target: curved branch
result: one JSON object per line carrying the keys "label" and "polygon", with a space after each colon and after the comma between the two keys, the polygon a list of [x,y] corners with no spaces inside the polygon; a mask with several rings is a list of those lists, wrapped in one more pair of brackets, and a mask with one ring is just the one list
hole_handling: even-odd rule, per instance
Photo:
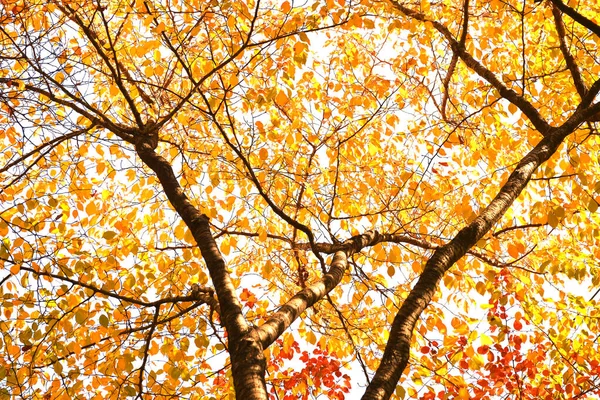
{"label": "curved branch", "polygon": [[527,256],[533,249],[528,252],[528,253],[509,263],[503,263],[495,260],[485,255],[475,251],[471,250],[467,252],[470,255],[479,259],[485,263],[493,267],[498,268],[512,268],[519,269],[532,274],[539,275],[545,275],[544,272],[535,271],[531,269],[517,265],[516,263]]}
{"label": "curved branch", "polygon": [[50,146],[53,148],[64,141],[78,136],[84,133],[88,132],[96,126],[93,124],[88,127],[57,137],[36,147],[36,148],[25,154],[19,157],[15,160],[5,165],[4,167],[0,168],[0,173],[6,172],[10,168],[24,161],[30,157],[34,154],[39,152],[46,147]]}
{"label": "curved branch", "polygon": [[554,16],[555,26],[559,40],[559,46],[565,60],[567,67],[571,73],[575,87],[582,100],[586,95],[588,90],[583,80],[577,64],[574,58],[568,50],[565,39],[566,33],[561,13],[557,6],[553,4],[552,10],[553,18]]}
{"label": "curved branch", "polygon": [[497,237],[507,232],[514,230],[523,229],[536,228],[547,225],[547,224],[536,223],[533,223],[529,224],[515,226],[512,226],[505,228],[499,230],[493,233],[492,236]]}
{"label": "curved branch", "polygon": [[274,342],[304,311],[322,299],[335,287],[340,283],[348,266],[348,257],[366,247],[380,242],[381,236],[377,231],[370,231],[364,234],[353,237],[340,245],[343,250],[336,250],[330,267],[328,271],[321,280],[307,287],[295,295],[256,330],[259,340],[262,344],[263,348],[266,348]]}
{"label": "curved branch", "polygon": [[147,335],[145,348],[142,363],[139,369],[139,375],[138,386],[139,390],[136,399],[142,399],[143,389],[144,373],[147,362],[149,355],[150,346],[153,335],[157,325],[159,314],[160,316],[160,305],[156,307],[154,315],[152,324],[149,331]]}
{"label": "curved branch", "polygon": [[[73,21],[83,32],[98,54],[106,66],[110,71],[110,73],[129,107],[139,127],[143,127],[144,123],[133,99],[123,83],[121,76],[119,65],[118,66],[116,55],[114,57],[116,66],[112,65],[110,58],[105,52],[103,46],[105,44],[91,28],[79,16],[75,10],[65,3],[59,4],[56,5],[66,17]],[[109,36],[109,49],[114,53],[112,42]]]}
{"label": "curved branch", "polygon": [[[96,125],[92,124],[91,126],[54,139],[39,146],[0,169],[0,173],[6,172],[10,168],[32,156],[33,154],[40,153],[33,161],[32,163],[26,166],[24,170],[14,177],[11,181],[0,188],[0,193],[4,192],[8,188],[20,180],[49,153],[58,145],[64,141],[77,136],[90,130]],[[48,150],[42,151],[45,147],[51,146]]]}
{"label": "curved branch", "polygon": [[[353,249],[355,241],[366,235],[370,237],[373,236],[373,239],[354,252],[360,251],[363,248],[381,243],[402,243],[411,244],[424,249],[436,249],[438,246],[421,239],[414,238],[409,236],[398,234],[380,233],[377,231],[369,231],[363,235],[359,235],[345,241],[345,242],[332,244],[328,243],[315,243],[315,248],[320,252],[327,254],[332,254],[341,251],[347,252]],[[302,250],[310,250],[310,245],[307,243],[298,243],[293,247]]]}
{"label": "curved branch", "polygon": [[[155,324],[154,322],[134,328],[131,328],[123,330],[118,333],[119,336],[123,335],[127,335],[144,330],[149,329],[153,326],[158,326],[169,322],[184,315],[203,304],[209,304],[211,308],[211,313],[214,308],[212,304],[216,304],[216,299],[212,298],[212,299],[205,298],[192,304],[192,305],[171,316],[158,320]],[[61,357],[56,358],[49,363],[31,367],[34,369],[47,368],[57,361],[61,361],[65,360],[72,355],[79,354],[75,351],[69,351],[68,353]],[[87,349],[96,346],[105,341],[116,338],[113,334],[102,338],[97,341],[86,344],[81,346],[81,349]],[[11,278],[11,275],[7,276]]]}
{"label": "curved branch", "polygon": [[[449,84],[453,74],[456,67],[459,56],[457,52],[453,52],[452,58],[448,69],[447,74],[443,81],[444,93],[442,100],[440,109],[443,119],[447,121],[446,111],[446,107],[449,96]],[[469,4],[469,0],[465,0],[463,7],[463,21],[461,33],[461,36],[459,40],[459,44],[461,47],[465,45],[467,37],[468,29],[468,21],[469,15],[468,10]]]}
{"label": "curved branch", "polygon": [[536,108],[522,96],[521,96],[513,90],[508,88],[488,69],[467,52],[464,45],[457,41],[445,25],[439,22],[427,18],[423,13],[417,12],[401,4],[396,0],[390,0],[393,6],[406,16],[419,21],[431,23],[435,29],[443,35],[449,43],[454,53],[457,54],[467,67],[475,72],[495,88],[501,96],[519,108],[529,119],[534,126],[542,135],[546,135],[550,131],[551,127],[542,117]]}
{"label": "curved branch", "polygon": [[[4,83],[13,85],[23,84],[25,89],[44,96],[53,102],[57,104],[65,106],[88,119],[94,125],[100,126],[112,132],[120,138],[129,143],[134,143],[134,139],[132,133],[132,129],[123,125],[110,121],[106,116],[95,109],[89,107],[90,111],[83,108],[74,102],[61,98],[60,98],[48,90],[42,89],[30,84],[21,82],[17,79],[3,78],[0,77],[0,83]],[[98,114],[96,115],[92,114],[92,112]]]}
{"label": "curved branch", "polygon": [[560,0],[550,0],[552,4],[558,8],[561,11],[566,14],[581,25],[591,31],[600,38],[600,26],[591,20],[581,14],[574,9],[569,6],[565,4]]}
{"label": "curved branch", "polygon": [[[37,271],[32,268],[24,266],[21,266],[21,270],[29,272],[39,276],[45,276],[71,283],[71,284],[91,290],[94,293],[99,293],[110,298],[117,299],[124,302],[144,307],[156,307],[166,303],[186,302],[195,301],[201,299],[198,294],[193,293],[187,296],[178,296],[165,298],[150,302],[145,302],[136,298],[124,296],[118,294],[104,289],[99,288],[93,285],[82,282],[65,276],[42,271]],[[14,263],[8,259],[0,258],[4,262]]]}
{"label": "curved branch", "polygon": [[[259,233],[253,232],[249,232],[234,230],[221,229],[220,232],[214,235],[215,239],[225,235],[236,235],[248,237],[260,237]],[[286,237],[278,235],[270,234],[267,233],[267,237],[272,239],[279,240],[289,243],[292,243],[292,240]]]}
{"label": "curved branch", "polygon": [[234,341],[245,333],[248,329],[247,323],[243,317],[240,303],[235,294],[235,287],[226,268],[225,262],[220,253],[210,230],[209,218],[198,210],[190,201],[179,184],[171,165],[166,159],[154,151],[156,147],[158,132],[148,132],[144,135],[137,135],[140,139],[135,147],[139,156],[145,164],[155,172],[162,186],[169,201],[190,230],[199,248],[208,268],[219,302],[222,318],[229,335]]}

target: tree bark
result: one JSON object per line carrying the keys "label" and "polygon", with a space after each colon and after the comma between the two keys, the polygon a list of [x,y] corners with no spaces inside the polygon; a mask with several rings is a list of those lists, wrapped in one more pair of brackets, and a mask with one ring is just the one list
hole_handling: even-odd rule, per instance
{"label": "tree bark", "polygon": [[423,273],[394,318],[389,337],[381,362],[373,379],[366,389],[363,399],[373,400],[388,399],[392,394],[409,360],[412,335],[416,322],[433,297],[440,281],[446,271],[486,234],[494,224],[500,219],[526,186],[536,170],[555,153],[562,141],[569,135],[590,115],[598,108],[598,103],[588,109],[576,111],[560,128],[550,128],[544,137],[519,163],[497,195],[475,220],[458,232],[456,236],[447,244],[438,248],[426,263]]}
{"label": "tree bark", "polygon": [[250,329],[242,314],[242,308],[237,298],[234,286],[227,271],[225,262],[210,231],[209,218],[200,212],[189,200],[179,184],[171,166],[167,160],[155,152],[158,141],[158,131],[146,132],[141,131],[136,137],[135,149],[137,153],[144,163],[155,172],[170,202],[190,230],[200,250],[209,272],[219,303],[221,320],[228,334],[228,343],[232,366],[232,375],[237,398],[263,400],[268,399],[265,381],[266,363],[262,345],[254,329]]}

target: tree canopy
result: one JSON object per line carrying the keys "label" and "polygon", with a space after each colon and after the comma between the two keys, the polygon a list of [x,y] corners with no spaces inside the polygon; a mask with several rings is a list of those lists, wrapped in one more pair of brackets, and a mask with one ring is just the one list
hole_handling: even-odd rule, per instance
{"label": "tree canopy", "polygon": [[595,290],[600,287],[599,161],[600,81],[600,10],[595,3],[554,0],[293,1],[99,0],[0,0],[0,398],[47,399],[222,399],[295,399],[362,397],[366,399],[574,399],[600,395],[600,315]]}

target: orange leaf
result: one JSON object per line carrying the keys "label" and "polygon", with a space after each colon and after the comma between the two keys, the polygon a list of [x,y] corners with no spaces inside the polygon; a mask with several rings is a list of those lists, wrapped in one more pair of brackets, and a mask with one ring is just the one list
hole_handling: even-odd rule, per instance
{"label": "orange leaf", "polygon": [[10,269],[11,274],[15,275],[19,273],[21,268],[21,264],[13,264]]}
{"label": "orange leaf", "polygon": [[289,99],[285,92],[283,90],[279,90],[275,98],[275,100],[276,104],[280,106],[284,106],[288,103]]}
{"label": "orange leaf", "polygon": [[264,161],[265,160],[268,158],[268,153],[267,149],[263,147],[259,151],[259,155],[260,159]]}

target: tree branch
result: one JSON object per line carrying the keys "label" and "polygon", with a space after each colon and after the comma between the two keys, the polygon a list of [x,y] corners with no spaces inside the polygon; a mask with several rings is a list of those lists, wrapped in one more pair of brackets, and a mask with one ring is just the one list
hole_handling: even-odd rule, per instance
{"label": "tree branch", "polygon": [[155,172],[164,190],[167,197],[179,215],[190,230],[199,248],[208,268],[220,306],[222,319],[230,337],[235,339],[241,337],[248,329],[247,323],[243,317],[240,304],[235,294],[235,288],[227,271],[225,262],[210,231],[209,218],[198,210],[190,201],[179,184],[170,164],[165,158],[155,152],[157,140],[151,136],[158,137],[158,131],[137,135],[140,139],[136,145],[136,151],[144,163]]}
{"label": "tree branch", "polygon": [[566,35],[561,13],[556,5],[553,5],[552,10],[553,18],[554,16],[555,26],[559,40],[559,46],[564,59],[573,79],[575,88],[579,94],[581,99],[585,98],[588,90],[584,83],[576,61],[569,51],[566,44],[565,37]]}
{"label": "tree branch", "polygon": [[143,358],[142,363],[139,369],[138,391],[136,399],[142,399],[145,366],[146,366],[149,355],[150,346],[153,335],[157,325],[158,319],[160,312],[160,305],[156,306],[152,324],[149,331],[147,335]]}
{"label": "tree branch", "polygon": [[[355,250],[358,251],[365,247],[373,246],[379,243],[402,243],[411,244],[424,249],[436,249],[438,246],[421,239],[414,238],[409,236],[398,234],[380,233],[377,231],[368,231],[365,235],[373,236],[373,239],[366,244],[361,249]],[[332,244],[328,243],[315,243],[315,248],[320,252],[327,254],[332,254],[341,251],[348,252],[353,248],[355,241],[360,239],[364,235],[362,235],[357,235],[341,243],[336,243]],[[310,250],[310,245],[307,243],[298,243],[293,247],[302,250]]]}
{"label": "tree branch", "polygon": [[[116,55],[114,56],[115,66],[111,63],[109,56],[105,53],[103,45],[106,45],[91,28],[79,16],[77,12],[66,3],[57,3],[56,5],[66,17],[70,19],[81,29],[100,57],[106,66],[110,71],[110,75],[114,80],[129,107],[129,108],[133,115],[137,124],[140,128],[144,126],[144,122],[139,111],[136,106],[134,101],[122,81],[119,67],[117,61]],[[114,50],[112,46],[112,42],[109,36],[109,49],[115,54]]]}
{"label": "tree branch", "polygon": [[[198,295],[193,293],[187,296],[182,296],[168,297],[151,302],[147,302],[131,297],[123,296],[108,290],[102,289],[90,284],[85,283],[65,276],[43,271],[37,271],[31,267],[21,266],[21,270],[30,272],[37,276],[45,276],[71,283],[71,284],[88,289],[95,293],[99,293],[110,298],[117,299],[124,302],[144,307],[156,307],[166,303],[187,302],[200,300]],[[14,264],[11,260],[0,258],[2,261]]]}
{"label": "tree branch", "polygon": [[94,125],[100,126],[112,132],[119,137],[129,143],[134,143],[134,139],[132,133],[132,129],[128,127],[112,121],[99,111],[87,105],[86,106],[89,110],[84,109],[79,105],[71,101],[61,98],[60,98],[48,90],[42,89],[30,84],[21,82],[17,79],[4,78],[0,78],[0,83],[4,83],[12,85],[16,85],[23,84],[26,90],[45,96],[54,103],[64,106],[85,117]]}
{"label": "tree branch", "polygon": [[552,4],[558,8],[561,11],[566,14],[581,25],[591,31],[600,39],[600,26],[591,20],[581,14],[574,9],[569,6],[565,4],[560,0],[550,0]]}
{"label": "tree branch", "polygon": [[0,168],[0,173],[6,172],[7,170],[24,161],[28,158],[35,154],[39,152],[46,147],[50,146],[53,148],[64,141],[78,136],[84,133],[86,133],[93,129],[96,126],[93,124],[88,127],[80,129],[65,135],[57,137],[47,142],[41,144],[34,149],[27,153],[19,157],[11,162],[6,164],[4,167]]}
{"label": "tree branch", "polygon": [[552,156],[566,137],[572,133],[598,105],[587,108],[579,107],[561,127],[549,129],[543,139],[527,154],[523,157],[493,200],[489,204],[472,222],[458,232],[450,242],[436,249],[425,265],[423,272],[396,315],[392,324],[388,342],[380,364],[372,381],[362,398],[370,400],[390,398],[410,357],[410,346],[414,327],[418,319],[433,297],[444,274],[457,261],[464,256],[475,243],[485,235],[504,214],[526,186],[538,167]]}
{"label": "tree branch", "polygon": [[542,117],[536,108],[523,97],[518,94],[513,90],[508,88],[488,69],[484,66],[465,50],[465,46],[456,40],[446,26],[437,21],[428,19],[423,13],[417,12],[401,4],[396,0],[390,0],[392,5],[402,13],[408,17],[419,21],[431,23],[446,39],[454,51],[466,65],[493,86],[499,93],[504,98],[519,108],[529,119],[534,126],[542,135],[546,135],[551,127]]}
{"label": "tree branch", "polygon": [[257,330],[258,337],[264,348],[266,348],[274,342],[304,311],[322,299],[336,286],[340,283],[348,266],[348,257],[349,257],[364,248],[380,242],[381,236],[377,231],[370,231],[364,234],[356,236],[340,244],[340,250],[336,250],[328,272],[324,275],[322,279],[299,292],[294,296],[285,304],[263,324]]}
{"label": "tree branch", "polygon": [[[452,58],[445,78],[442,83],[444,88],[444,92],[442,100],[440,109],[443,119],[447,121],[446,111],[446,107],[449,96],[449,84],[457,64],[459,56],[458,53],[453,51]],[[469,15],[468,11],[469,5],[469,0],[465,0],[463,7],[463,22],[461,32],[461,36],[459,40],[459,46],[464,47],[467,38],[468,30],[468,21]]]}

